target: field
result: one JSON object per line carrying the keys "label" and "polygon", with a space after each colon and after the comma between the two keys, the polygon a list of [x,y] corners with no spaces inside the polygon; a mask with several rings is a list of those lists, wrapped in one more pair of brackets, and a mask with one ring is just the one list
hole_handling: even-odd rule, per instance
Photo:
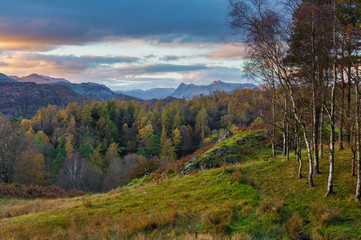
{"label": "field", "polygon": [[[259,145],[249,144],[253,149],[246,154],[238,164],[226,165],[212,169],[201,170],[197,169],[188,174],[182,174],[180,169],[168,169],[134,181],[126,187],[104,194],[89,195],[73,198],[49,200],[25,200],[10,198],[0,200],[0,238],[25,239],[359,239],[361,235],[361,204],[352,201],[357,178],[351,176],[351,150],[336,151],[335,194],[328,198],[324,197],[327,185],[328,166],[327,153],[320,163],[321,174],[314,177],[315,188],[307,188],[307,178],[297,179],[298,164],[292,154],[290,162],[279,156],[273,159],[269,157],[270,152],[266,143],[260,141]],[[258,139],[259,133],[249,133],[239,132],[201,155],[206,156],[215,148],[232,147],[243,139]],[[305,166],[303,176],[307,176]],[[254,143],[258,141],[251,140],[247,142]],[[307,165],[306,158],[303,165]]]}

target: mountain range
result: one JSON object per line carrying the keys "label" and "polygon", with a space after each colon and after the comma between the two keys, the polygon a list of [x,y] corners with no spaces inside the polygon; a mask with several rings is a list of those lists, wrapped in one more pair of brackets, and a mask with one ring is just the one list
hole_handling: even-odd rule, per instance
{"label": "mountain range", "polygon": [[140,101],[137,98],[114,92],[104,85],[93,83],[86,83],[76,84],[62,78],[55,78],[34,74],[24,77],[9,76],[0,73],[0,112],[5,115],[12,117],[30,117],[34,115],[39,108],[46,107],[50,104],[65,107],[68,103],[75,102],[82,103],[89,100],[106,100],[115,99],[129,101],[133,100]]}
{"label": "mountain range", "polygon": [[190,99],[195,96],[204,95],[209,95],[215,91],[220,91],[231,92],[237,89],[244,88],[248,88],[255,89],[259,88],[256,85],[249,83],[240,84],[236,83],[228,83],[217,80],[208,85],[202,85],[188,84],[182,83],[176,88],[155,88],[148,90],[142,90],[120,91],[116,91],[119,93],[135,97],[140,99],[147,100],[155,98],[156,99],[162,99],[166,97],[183,98]]}
{"label": "mountain range", "polygon": [[178,88],[154,88],[149,90],[113,91],[104,85],[89,82],[77,84],[62,78],[55,78],[36,74],[32,74],[24,77],[10,76],[0,73],[0,113],[13,117],[30,117],[34,115],[39,108],[48,106],[49,104],[61,106],[65,106],[71,102],[77,102],[82,103],[89,100],[109,100],[113,99],[129,101],[133,100],[138,101],[148,100],[150,104],[155,103],[157,99],[164,99],[167,103],[180,98],[190,99],[195,96],[202,95],[208,95],[215,91],[223,91],[230,92],[240,88],[250,88],[254,89],[258,88],[256,85],[248,83],[244,84],[228,83],[220,81],[215,81],[208,85],[180,84]]}

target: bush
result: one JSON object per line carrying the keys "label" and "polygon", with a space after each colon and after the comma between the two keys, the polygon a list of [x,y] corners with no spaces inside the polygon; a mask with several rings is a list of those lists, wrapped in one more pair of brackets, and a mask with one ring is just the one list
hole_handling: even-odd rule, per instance
{"label": "bush", "polygon": [[285,224],[285,225],[287,233],[291,239],[307,239],[307,235],[305,231],[302,227],[302,226],[304,222],[303,218],[298,214],[296,213],[292,215],[290,219],[289,218]]}
{"label": "bush", "polygon": [[82,203],[85,208],[89,208],[92,207],[92,202],[90,198],[87,198],[83,197],[82,199]]}
{"label": "bush", "polygon": [[240,183],[244,182],[244,177],[241,170],[241,167],[238,167],[232,174],[232,178],[235,182]]}
{"label": "bush", "polygon": [[30,185],[8,184],[4,183],[0,183],[0,198],[9,196],[29,199],[30,198],[43,198],[48,199],[61,198],[81,196],[86,194],[82,191],[74,189],[67,191],[65,191],[55,186],[50,186]]}
{"label": "bush", "polygon": [[320,224],[321,225],[331,225],[335,224],[340,221],[342,221],[341,213],[339,209],[328,207],[323,203],[313,203],[311,206],[311,213],[316,223]]}

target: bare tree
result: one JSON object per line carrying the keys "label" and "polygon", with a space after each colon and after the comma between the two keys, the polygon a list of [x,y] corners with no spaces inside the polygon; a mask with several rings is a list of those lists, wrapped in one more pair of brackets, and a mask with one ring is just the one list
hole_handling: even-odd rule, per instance
{"label": "bare tree", "polygon": [[85,184],[85,181],[88,171],[87,171],[89,167],[89,163],[84,160],[84,159],[80,157],[80,154],[76,152],[76,153],[71,154],[71,156],[67,157],[65,160],[63,169],[61,171],[58,176],[57,184],[61,187],[65,189],[83,189]]}

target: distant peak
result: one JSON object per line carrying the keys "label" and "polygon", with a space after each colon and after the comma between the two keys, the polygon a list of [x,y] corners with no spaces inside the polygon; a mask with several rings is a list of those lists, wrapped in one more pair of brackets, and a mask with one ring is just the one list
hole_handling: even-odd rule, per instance
{"label": "distant peak", "polygon": [[43,77],[35,73],[31,74],[27,77]]}
{"label": "distant peak", "polygon": [[210,84],[213,85],[223,83],[222,81],[218,80],[214,81]]}

